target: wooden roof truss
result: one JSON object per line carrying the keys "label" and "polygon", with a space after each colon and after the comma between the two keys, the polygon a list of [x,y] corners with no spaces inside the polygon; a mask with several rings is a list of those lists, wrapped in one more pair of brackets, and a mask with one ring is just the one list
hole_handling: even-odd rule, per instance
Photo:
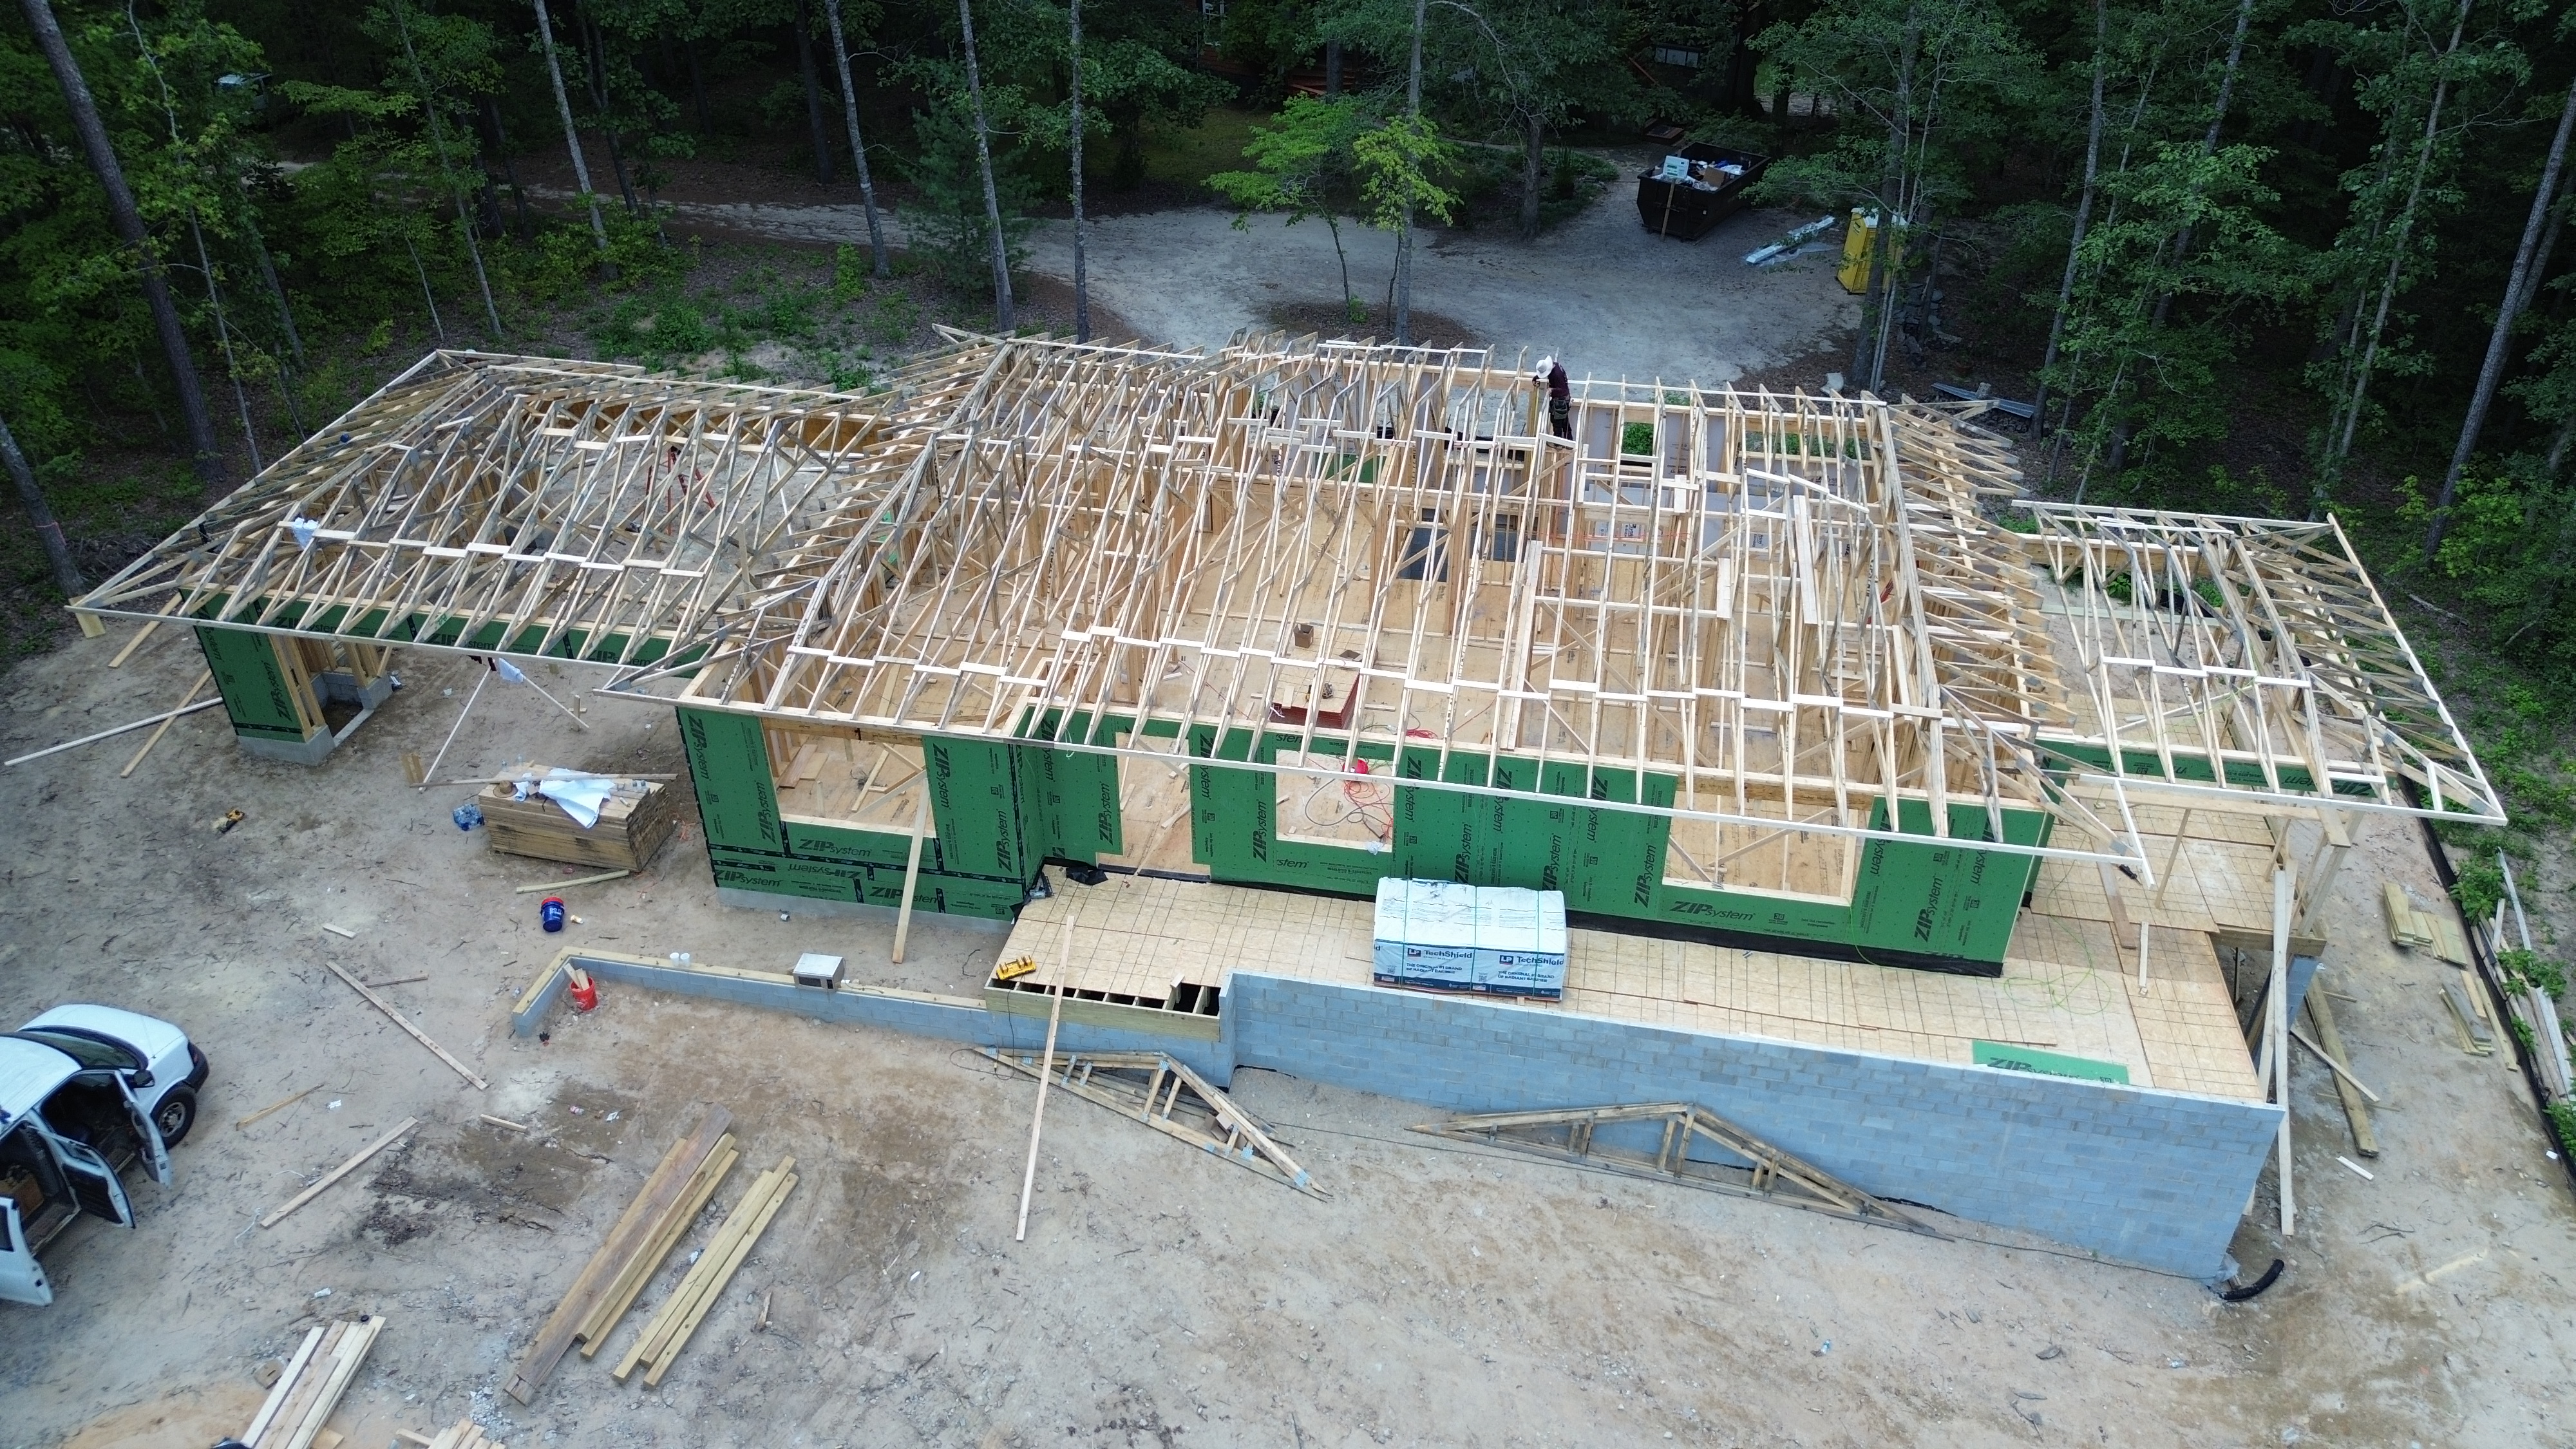
{"label": "wooden roof truss", "polygon": [[673,381],[624,366],[436,352],[79,602],[90,612],[183,616],[205,622],[395,645],[499,639],[501,652],[631,663],[657,658],[673,641],[690,637],[802,535],[826,503],[869,491],[883,448],[920,415],[944,417],[977,360],[971,348],[911,389],[877,398]]}
{"label": "wooden roof truss", "polygon": [[2064,734],[2042,731],[2039,746],[2137,789],[2293,807],[2322,801],[2335,807],[2448,815],[2501,824],[2503,805],[2335,519],[2311,523],[2029,502],[2063,659],[2077,684],[2079,728]]}
{"label": "wooden roof truss", "polygon": [[[1721,883],[1732,855],[1795,836],[1840,850],[1874,835],[1966,833],[2012,852],[2146,863],[2129,810],[2132,795],[2229,796],[2256,808],[2411,808],[2403,783],[2423,786],[2434,810],[2498,819],[2496,798],[2337,527],[2031,504],[2038,534],[2007,532],[1985,510],[2019,491],[2010,447],[1953,407],[1620,380],[1576,383],[1573,438],[1553,437],[1525,370],[1483,354],[1246,336],[1215,355],[954,334],[954,345],[864,396],[683,381],[609,365],[436,353],[76,605],[387,644],[433,643],[625,665],[609,692],[758,715],[777,723],[1016,739],[1169,759],[1147,731],[1221,742],[1287,737],[1276,769],[1328,777],[1402,748],[1436,756],[1422,789],[1585,789],[1650,779],[1639,808],[1714,827],[1688,869]],[[2058,826],[2044,846],[2003,843],[2003,811],[2043,811]]]}

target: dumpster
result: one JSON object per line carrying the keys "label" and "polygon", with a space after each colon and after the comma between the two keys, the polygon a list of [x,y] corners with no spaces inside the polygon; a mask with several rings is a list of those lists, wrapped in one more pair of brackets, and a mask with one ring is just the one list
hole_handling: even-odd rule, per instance
{"label": "dumpster", "polygon": [[1694,241],[1744,206],[1746,193],[1767,167],[1771,158],[1698,142],[1687,142],[1667,154],[1658,167],[1640,173],[1637,202],[1642,224],[1656,235]]}

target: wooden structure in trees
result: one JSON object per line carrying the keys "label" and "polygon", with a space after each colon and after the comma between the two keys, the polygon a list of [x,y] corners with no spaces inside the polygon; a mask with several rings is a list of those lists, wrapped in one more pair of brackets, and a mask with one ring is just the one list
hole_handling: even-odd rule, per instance
{"label": "wooden structure in trees", "polygon": [[[1572,438],[1550,436],[1526,372],[1480,353],[1248,336],[1215,354],[964,335],[866,396],[685,381],[616,366],[438,352],[76,605],[82,612],[190,621],[214,658],[301,648],[427,647],[613,665],[605,695],[678,706],[720,887],[1009,916],[1048,857],[1360,894],[1388,873],[1560,888],[1579,912],[1962,971],[1994,966],[2041,860],[2119,865],[2152,892],[2199,810],[2309,819],[2376,811],[2501,819],[2496,796],[2337,526],[2039,504],[2006,528],[2019,480],[2008,445],[1974,422],[1975,407],[1598,379],[1575,384]],[[283,662],[268,680],[216,673],[245,737],[266,682],[302,700]],[[2148,847],[2141,809],[2184,808],[2170,846]]]}

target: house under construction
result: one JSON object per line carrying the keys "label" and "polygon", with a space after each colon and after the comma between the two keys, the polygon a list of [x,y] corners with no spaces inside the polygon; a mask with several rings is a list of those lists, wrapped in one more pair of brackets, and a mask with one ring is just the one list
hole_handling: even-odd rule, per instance
{"label": "house under construction", "polygon": [[[2354,830],[2379,813],[2500,820],[2500,804],[2338,526],[2020,502],[2010,449],[1960,408],[1622,381],[1575,385],[1572,437],[1551,436],[1527,376],[1482,354],[1249,337],[1216,354],[966,336],[866,396],[684,381],[611,365],[438,352],[80,602],[81,611],[194,623],[245,749],[315,763],[384,696],[388,649],[426,648],[605,665],[603,696],[677,709],[716,888],[729,903],[859,911],[895,906],[1007,920],[1041,969],[905,1023],[987,1042],[1014,1039],[1060,986],[1077,1033],[1164,1044],[1208,1072],[1263,1065],[1465,1109],[1693,1099],[1867,1189],[2187,1272],[2213,1271],[2278,1127],[2276,1051],[2248,1051],[2247,999],[2295,1000],[2321,944],[2319,910]],[[1368,897],[1388,875],[1562,890],[1575,927],[1565,1000],[1555,1007],[1427,996],[1369,985]],[[1130,872],[1119,892],[1032,891],[1048,861]]]}

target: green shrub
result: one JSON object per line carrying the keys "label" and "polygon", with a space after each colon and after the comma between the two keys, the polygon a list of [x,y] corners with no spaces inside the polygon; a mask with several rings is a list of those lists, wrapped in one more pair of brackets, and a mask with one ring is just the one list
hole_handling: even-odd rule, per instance
{"label": "green shrub", "polygon": [[2490,855],[2473,856],[2457,868],[2457,877],[2451,893],[2466,917],[2473,922],[2489,920],[2504,895],[2503,872]]}
{"label": "green shrub", "polygon": [[920,308],[911,296],[901,292],[894,292],[880,298],[869,324],[870,334],[887,345],[900,345],[909,339],[920,324]]}
{"label": "green shrub", "polygon": [[1628,422],[1623,425],[1621,436],[1621,453],[1635,455],[1652,455],[1655,447],[1655,430],[1653,424],[1645,422]]}
{"label": "green shrub", "polygon": [[2515,948],[2501,951],[2497,959],[2499,969],[2509,983],[2517,987],[2535,988],[2553,1000],[2563,995],[2567,987],[2566,971],[2562,964],[2541,957],[2529,950]]}
{"label": "green shrub", "polygon": [[869,278],[869,256],[856,246],[844,243],[835,247],[831,296],[836,305],[848,306],[867,296],[871,290]]}

